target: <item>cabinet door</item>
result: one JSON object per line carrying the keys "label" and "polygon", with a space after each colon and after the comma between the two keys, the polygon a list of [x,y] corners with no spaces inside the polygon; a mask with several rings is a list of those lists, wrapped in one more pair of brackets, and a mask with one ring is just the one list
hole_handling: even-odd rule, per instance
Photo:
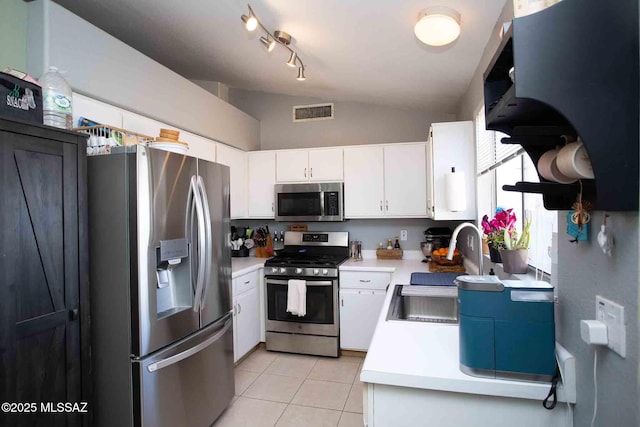
{"label": "cabinet door", "polygon": [[[20,134],[14,132],[0,131],[0,241],[0,352],[0,369],[1,375],[0,400],[11,402],[78,402],[84,400],[81,395],[82,366],[80,317],[88,316],[89,305],[80,307],[81,289],[83,259],[78,248],[86,233],[79,233],[80,215],[83,210],[79,189],[84,187],[84,170],[79,170],[78,165],[84,153],[84,146],[38,137]],[[57,422],[35,414],[32,425],[51,425],[80,426],[80,414],[61,414]],[[38,134],[53,133],[42,129],[36,129]],[[27,132],[29,126],[19,125]]]}
{"label": "cabinet door", "polygon": [[216,142],[212,140],[187,132],[181,131],[179,139],[183,142],[187,143],[189,147],[187,153],[190,156],[205,160],[212,162],[216,162]]}
{"label": "cabinet door", "polygon": [[343,150],[340,148],[335,148],[333,149],[327,149],[309,150],[309,181],[343,181]]}
{"label": "cabinet door", "polygon": [[246,152],[228,146],[223,144],[217,144],[217,153],[216,162],[230,167],[230,218],[242,218],[246,217]]}
{"label": "cabinet door", "polygon": [[412,144],[389,145],[384,147],[384,171],[385,215],[398,217],[405,216],[425,217],[427,212],[426,195],[426,144],[422,143]]}
{"label": "cabinet door", "polygon": [[248,153],[248,216],[252,218],[273,218],[275,210],[275,202],[274,189],[276,169],[276,156],[274,151],[259,151]]}
{"label": "cabinet door", "polygon": [[[430,179],[434,188],[433,217],[438,220],[453,220],[476,219],[475,184],[475,147],[473,137],[473,124],[470,120],[462,122],[436,123],[432,124],[432,131],[431,138],[433,157]],[[452,167],[456,168],[456,173],[464,173],[465,179],[465,185],[464,192],[461,192],[461,197],[465,197],[466,209],[461,211],[451,211],[446,204],[445,177]]]}
{"label": "cabinet door", "polygon": [[340,289],[340,348],[345,349],[367,351],[369,347],[387,292],[378,290],[350,289]]}
{"label": "cabinet door", "polygon": [[305,182],[309,180],[308,159],[308,150],[291,150],[289,151],[279,151],[276,153],[277,165],[277,169],[276,178],[278,182]]}
{"label": "cabinet door", "polygon": [[369,146],[365,147],[353,147],[344,149],[344,178],[345,218],[372,217],[380,217],[384,216],[383,206],[384,194],[383,161],[383,147]]}
{"label": "cabinet door", "polygon": [[168,128],[175,129],[161,122],[136,114],[127,111],[123,111],[123,123],[122,125],[124,129],[146,135],[150,137],[155,137],[159,136],[160,130],[162,128]]}
{"label": "cabinet door", "polygon": [[259,291],[257,285],[248,291],[238,295],[236,299],[237,339],[237,359],[241,358],[256,345],[260,342],[259,295]]}
{"label": "cabinet door", "polygon": [[73,127],[78,126],[78,121],[80,117],[86,118],[102,124],[114,126],[119,128],[123,128],[123,110],[116,107],[87,97],[73,92],[72,104],[73,106]]}

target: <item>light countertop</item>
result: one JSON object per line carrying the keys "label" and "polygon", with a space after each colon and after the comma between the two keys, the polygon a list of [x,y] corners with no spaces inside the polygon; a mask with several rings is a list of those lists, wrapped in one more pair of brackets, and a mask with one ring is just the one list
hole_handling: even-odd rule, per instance
{"label": "light countertop", "polygon": [[[390,286],[363,367],[360,378],[362,382],[453,392],[530,399],[542,401],[550,390],[550,384],[475,377],[462,373],[459,368],[459,342],[457,325],[401,321],[385,321],[394,288]],[[558,386],[558,401],[565,401],[562,385]]]}
{"label": "light countertop", "polygon": [[263,267],[265,262],[268,258],[246,257],[232,257],[232,279],[254,271],[259,269]]}

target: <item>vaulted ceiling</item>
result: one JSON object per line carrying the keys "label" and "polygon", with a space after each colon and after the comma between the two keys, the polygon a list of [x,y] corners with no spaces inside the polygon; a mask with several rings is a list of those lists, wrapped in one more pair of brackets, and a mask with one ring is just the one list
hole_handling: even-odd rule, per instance
{"label": "vaulted ceiling", "polygon": [[[296,81],[296,69],[285,66],[290,52],[279,46],[269,53],[260,42],[261,31],[247,32],[239,17],[249,11],[244,1],[230,0],[108,0],[55,0],[61,5],[169,68],[189,79],[219,81],[233,88],[299,96],[310,96],[329,100],[360,102],[454,113],[461,96],[465,93],[506,0],[371,0],[367,1],[323,0],[253,0],[251,6],[262,23],[271,31],[284,30],[293,36],[292,47],[298,52],[306,67],[306,81]],[[414,36],[413,27],[421,10],[432,5],[444,5],[460,12],[462,31],[459,39],[449,46],[437,48],[424,45]]]}

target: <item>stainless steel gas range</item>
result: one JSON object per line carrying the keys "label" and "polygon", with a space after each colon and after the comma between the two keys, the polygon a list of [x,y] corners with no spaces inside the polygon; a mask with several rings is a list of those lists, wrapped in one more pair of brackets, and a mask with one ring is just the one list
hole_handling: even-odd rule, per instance
{"label": "stainless steel gas range", "polygon": [[[266,305],[266,350],[339,357],[339,280],[338,267],[348,258],[349,252],[348,232],[285,232],[285,248],[265,263]],[[306,281],[306,314],[301,317],[287,312],[287,300],[290,281],[296,279]]]}

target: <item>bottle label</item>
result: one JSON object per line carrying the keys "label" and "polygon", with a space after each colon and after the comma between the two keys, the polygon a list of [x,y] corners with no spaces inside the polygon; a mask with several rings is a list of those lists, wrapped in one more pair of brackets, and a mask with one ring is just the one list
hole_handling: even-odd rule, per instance
{"label": "bottle label", "polygon": [[71,114],[72,110],[72,102],[71,98],[63,94],[52,91],[46,93],[43,100],[43,110],[53,110],[58,112]]}

